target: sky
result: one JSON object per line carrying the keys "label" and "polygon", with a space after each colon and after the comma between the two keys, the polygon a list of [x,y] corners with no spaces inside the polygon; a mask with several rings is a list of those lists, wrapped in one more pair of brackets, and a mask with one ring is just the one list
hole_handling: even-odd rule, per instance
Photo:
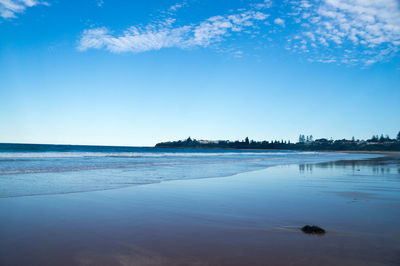
{"label": "sky", "polygon": [[316,138],[369,138],[374,134],[387,134],[394,138],[400,128],[400,0],[394,0],[246,0],[227,1],[209,0],[155,0],[137,1],[107,0],[0,0],[0,142],[107,145],[152,146],[158,142],[185,138],[242,140],[247,136],[255,140],[297,140],[299,134],[312,135]]}

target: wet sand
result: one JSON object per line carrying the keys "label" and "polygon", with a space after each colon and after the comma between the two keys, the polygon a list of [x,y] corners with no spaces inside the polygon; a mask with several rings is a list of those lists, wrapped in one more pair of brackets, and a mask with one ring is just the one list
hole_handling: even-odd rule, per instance
{"label": "wet sand", "polygon": [[[182,180],[103,191],[56,195],[9,198],[0,198],[0,265],[400,265],[400,162],[398,156],[387,157],[371,160],[349,161],[315,164],[280,166],[229,177],[191,180]],[[299,228],[307,224],[317,224],[328,232],[322,236],[306,235]]]}

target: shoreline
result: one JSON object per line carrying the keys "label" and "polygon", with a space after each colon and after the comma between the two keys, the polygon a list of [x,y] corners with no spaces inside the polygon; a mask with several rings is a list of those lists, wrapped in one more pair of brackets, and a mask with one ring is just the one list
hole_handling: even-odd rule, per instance
{"label": "shoreline", "polygon": [[[69,183],[64,184],[64,189],[60,189],[40,191],[27,191],[14,194],[1,195],[0,198],[10,198],[31,197],[51,195],[74,194],[101,191],[122,189],[128,187],[132,187],[162,183],[178,180],[212,179],[236,176],[242,174],[267,169],[272,167],[283,166],[300,165],[305,164],[332,163],[340,161],[373,160],[376,158],[382,158],[382,156],[375,156],[368,154],[357,153],[361,155],[358,155],[332,154],[330,156],[328,152],[323,155],[324,153],[307,156],[299,161],[284,160],[278,161],[271,160],[268,156],[263,157],[267,163],[264,165],[252,166],[248,166],[248,168],[235,171],[221,172],[216,171],[211,174],[205,174],[194,177],[187,176],[169,179],[170,178],[161,178],[156,180],[150,179],[152,180],[138,182],[133,179],[126,179],[126,183],[117,185],[113,184],[102,183],[98,178],[95,185],[90,183],[85,188],[81,187],[68,188]],[[71,170],[72,171],[50,172],[46,174],[59,174],[68,175],[72,173],[76,175],[85,175],[85,171],[83,172]],[[107,168],[97,169],[88,169],[87,171],[101,171],[97,174],[102,174],[102,171],[125,169],[126,168]],[[219,167],[223,165],[226,168],[232,168],[232,164],[223,163],[219,166],[217,165],[211,167]],[[193,165],[199,169],[203,169],[199,166],[206,165],[214,165],[207,162],[203,164]],[[63,184],[58,181],[54,183],[55,187]],[[15,176],[20,174],[11,174]],[[17,186],[22,183],[16,183]],[[162,172],[158,173],[162,176]],[[35,185],[39,184],[40,187],[40,183],[36,183]],[[27,184],[29,187],[29,183],[24,183]],[[42,173],[36,173],[40,175]],[[29,173],[27,177],[29,178]]]}
{"label": "shoreline", "polygon": [[333,152],[337,152],[352,153],[356,153],[373,154],[378,154],[395,155],[399,155],[400,157],[400,151],[331,151]]}
{"label": "shoreline", "polygon": [[186,149],[197,150],[195,149],[204,150],[222,150],[243,151],[277,151],[298,152],[330,152],[343,153],[374,154],[389,154],[387,155],[395,154],[399,154],[400,156],[400,151],[373,151],[351,150],[299,150],[277,149],[243,149],[227,148],[223,148],[201,147],[155,147],[153,148],[164,149]]}

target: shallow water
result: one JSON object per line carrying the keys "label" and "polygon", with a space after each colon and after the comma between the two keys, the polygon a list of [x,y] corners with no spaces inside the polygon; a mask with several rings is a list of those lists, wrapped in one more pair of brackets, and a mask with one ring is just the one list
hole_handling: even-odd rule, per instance
{"label": "shallow water", "polygon": [[[0,265],[7,265],[400,265],[400,163],[398,159],[379,158],[374,160],[361,160],[283,165],[227,177],[189,180],[181,180],[103,191],[28,197],[4,198],[0,199],[1,218],[0,223]],[[311,236],[303,233],[298,229],[307,224],[317,224],[328,232],[323,236]]]}
{"label": "shallow water", "polygon": [[314,163],[345,159],[362,159],[375,157],[379,155],[308,152],[282,151],[255,151],[221,150],[181,149],[170,149],[118,147],[79,146],[53,145],[0,144],[0,197],[11,197],[79,192],[110,189],[142,184],[146,184],[179,179],[191,179],[228,176],[261,169],[276,165],[300,163]]}

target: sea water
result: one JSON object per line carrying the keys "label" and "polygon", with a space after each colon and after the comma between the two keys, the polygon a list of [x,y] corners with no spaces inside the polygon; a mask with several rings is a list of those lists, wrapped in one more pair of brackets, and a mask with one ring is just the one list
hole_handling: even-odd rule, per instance
{"label": "sea water", "polygon": [[353,154],[325,152],[239,150],[186,149],[135,147],[87,146],[59,145],[16,144],[0,144],[0,197],[11,197],[41,195],[90,191],[112,189],[135,185],[156,183],[169,180],[223,177],[261,169],[276,165],[316,163],[343,160],[366,159],[378,156],[369,154]]}

